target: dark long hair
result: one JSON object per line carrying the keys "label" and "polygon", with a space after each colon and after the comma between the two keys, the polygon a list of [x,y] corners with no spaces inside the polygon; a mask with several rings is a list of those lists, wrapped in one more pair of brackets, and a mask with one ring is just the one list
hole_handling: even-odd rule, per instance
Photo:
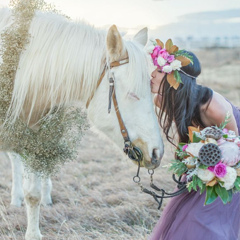
{"label": "dark long hair", "polygon": [[173,136],[169,135],[173,122],[175,122],[179,138],[179,142],[188,142],[188,126],[194,125],[199,126],[203,128],[206,127],[201,119],[200,113],[200,109],[202,105],[211,101],[212,97],[212,90],[206,87],[197,84],[196,81],[197,76],[201,73],[201,66],[199,61],[197,57],[191,52],[186,52],[193,56],[193,63],[181,68],[184,72],[194,77],[192,78],[179,71],[180,76],[183,83],[180,84],[177,90],[171,87],[167,81],[167,73],[164,77],[160,85],[159,90],[159,94],[162,95],[162,102],[160,103],[161,107],[159,113],[159,122],[166,136],[168,141],[175,145],[173,142]]}

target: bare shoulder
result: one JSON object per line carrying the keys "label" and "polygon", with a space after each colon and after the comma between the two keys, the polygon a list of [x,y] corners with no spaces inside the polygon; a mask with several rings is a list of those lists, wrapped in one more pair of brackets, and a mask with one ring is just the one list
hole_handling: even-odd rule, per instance
{"label": "bare shoulder", "polygon": [[230,121],[227,126],[227,128],[232,130],[237,131],[237,127],[235,119],[233,115],[233,110],[231,105],[223,96],[216,92],[213,92],[213,96],[211,101],[208,103],[202,106],[201,111],[202,120],[207,124],[205,125],[215,125],[219,126],[224,120],[228,112],[231,116]]}

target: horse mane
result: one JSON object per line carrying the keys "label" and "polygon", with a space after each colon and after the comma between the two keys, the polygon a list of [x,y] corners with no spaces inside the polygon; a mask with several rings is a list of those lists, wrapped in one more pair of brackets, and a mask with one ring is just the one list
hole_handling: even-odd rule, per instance
{"label": "horse mane", "polygon": [[30,42],[20,57],[19,66],[15,79],[11,107],[11,116],[14,122],[21,114],[26,114],[28,122],[36,110],[40,108],[42,113],[57,106],[72,102],[80,99],[84,101],[88,98],[89,93],[93,91],[96,87],[96,79],[100,76],[104,64],[106,31],[96,30],[91,26],[83,22],[73,22],[57,14],[37,12],[31,24],[30,31]]}
{"label": "horse mane", "polygon": [[[20,58],[18,69],[15,79],[11,104],[9,111],[13,122],[19,117],[23,117],[29,123],[36,113],[40,114],[38,120],[57,106],[68,104],[80,100],[86,102],[89,96],[96,88],[97,82],[103,70],[106,59],[106,31],[97,29],[83,22],[74,22],[62,16],[56,14],[37,12],[31,24],[29,31],[31,36],[29,43]],[[142,96],[146,93],[146,88],[150,88],[150,84],[146,79],[150,78],[147,70],[143,71],[146,67],[147,61],[144,55],[139,50],[140,45],[129,41],[124,41],[129,57],[129,77],[134,80],[128,84],[130,91]],[[4,12],[0,9],[0,15]]]}
{"label": "horse mane", "polygon": [[150,85],[149,64],[149,60],[147,59],[147,55],[143,53],[143,46],[138,43],[139,42],[131,41],[126,41],[124,42],[129,58],[129,62],[128,79],[131,79],[131,82],[126,83],[128,87],[128,89],[127,93],[132,92],[136,94],[139,98],[146,96],[150,91]]}

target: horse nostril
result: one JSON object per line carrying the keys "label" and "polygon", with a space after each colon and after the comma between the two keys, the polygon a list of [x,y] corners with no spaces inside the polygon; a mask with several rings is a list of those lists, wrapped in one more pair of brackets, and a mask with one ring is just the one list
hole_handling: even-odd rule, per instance
{"label": "horse nostril", "polygon": [[160,149],[154,148],[152,152],[152,161],[151,159],[152,164],[157,164],[160,159],[160,155],[159,150]]}

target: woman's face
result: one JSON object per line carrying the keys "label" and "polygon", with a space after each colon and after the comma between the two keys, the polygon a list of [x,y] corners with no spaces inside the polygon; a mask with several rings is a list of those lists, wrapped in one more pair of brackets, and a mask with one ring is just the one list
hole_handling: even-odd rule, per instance
{"label": "woman's face", "polygon": [[157,68],[152,72],[151,77],[152,77],[151,82],[151,92],[154,93],[158,93],[159,89],[159,87],[165,74],[166,73],[159,72],[161,71]]}

